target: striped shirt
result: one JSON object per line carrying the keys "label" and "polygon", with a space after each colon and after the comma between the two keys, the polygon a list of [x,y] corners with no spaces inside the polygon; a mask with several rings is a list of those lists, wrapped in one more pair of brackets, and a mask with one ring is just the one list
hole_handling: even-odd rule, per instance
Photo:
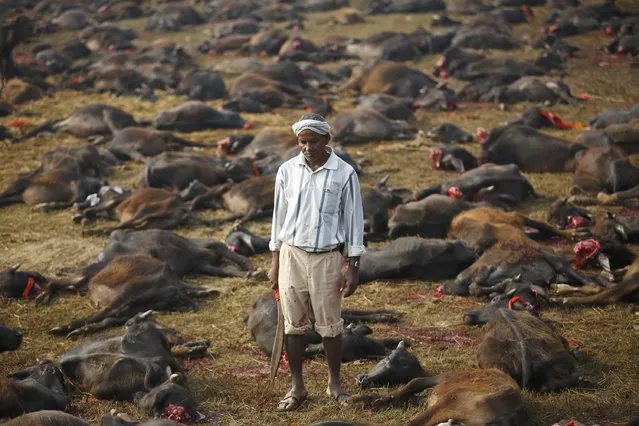
{"label": "striped shirt", "polygon": [[330,250],[345,242],[348,250],[348,257],[360,256],[365,250],[363,243],[364,220],[359,181],[354,169],[332,152],[323,166],[314,171],[308,166],[302,153],[281,165],[276,175],[274,206],[271,240],[269,246],[271,251],[278,251],[283,242],[310,252]]}

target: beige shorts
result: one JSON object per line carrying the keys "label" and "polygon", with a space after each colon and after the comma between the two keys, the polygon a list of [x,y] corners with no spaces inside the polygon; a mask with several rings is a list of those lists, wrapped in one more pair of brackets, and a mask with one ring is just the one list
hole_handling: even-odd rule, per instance
{"label": "beige shorts", "polygon": [[316,331],[323,337],[335,337],[342,333],[344,321],[341,317],[341,302],[342,296],[339,283],[343,261],[343,257],[339,251],[324,253],[314,254],[286,244],[282,244],[279,255],[280,259],[279,273],[278,277],[282,311],[285,322],[285,334],[302,335],[310,328],[310,320],[314,318]]}

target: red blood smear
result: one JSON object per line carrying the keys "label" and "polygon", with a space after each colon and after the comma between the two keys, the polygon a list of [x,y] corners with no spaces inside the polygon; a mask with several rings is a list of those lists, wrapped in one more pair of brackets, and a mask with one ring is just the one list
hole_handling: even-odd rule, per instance
{"label": "red blood smear", "polygon": [[443,56],[439,58],[436,64],[437,67],[442,68],[445,66],[446,62],[445,57]]}
{"label": "red blood smear", "polygon": [[209,49],[207,53],[210,56],[215,56],[217,55],[217,51],[214,49]]}
{"label": "red blood smear", "polygon": [[443,285],[439,284],[441,285],[438,285],[432,297],[434,299],[440,299],[445,297],[445,295],[443,292]]}
{"label": "red blood smear", "polygon": [[244,131],[245,130],[248,130],[252,128],[252,125],[250,123],[246,122],[243,126]]}
{"label": "red blood smear", "polygon": [[575,255],[575,264],[577,268],[581,268],[587,260],[591,258],[596,255],[600,248],[600,243],[592,238],[588,240],[580,241],[574,246],[573,251]]}
{"label": "red blood smear", "polygon": [[460,188],[456,187],[452,187],[448,189],[447,194],[449,197],[457,199],[461,199],[465,196],[464,195]]}
{"label": "red blood smear", "polygon": [[177,421],[178,422],[182,422],[190,418],[183,407],[170,404],[166,406],[163,412],[169,420]]}
{"label": "red blood smear", "polygon": [[567,228],[570,229],[574,229],[582,227],[584,227],[586,222],[584,218],[580,216],[575,216],[570,215],[568,218]]}
{"label": "red blood smear", "polygon": [[288,371],[289,369],[288,359],[286,351],[285,350],[282,354],[282,357],[280,361],[279,368],[283,371]]}
{"label": "red blood smear", "polygon": [[433,168],[438,169],[440,168],[440,158],[441,160],[442,153],[441,149],[437,148],[436,148],[431,151],[430,156],[433,166]]}

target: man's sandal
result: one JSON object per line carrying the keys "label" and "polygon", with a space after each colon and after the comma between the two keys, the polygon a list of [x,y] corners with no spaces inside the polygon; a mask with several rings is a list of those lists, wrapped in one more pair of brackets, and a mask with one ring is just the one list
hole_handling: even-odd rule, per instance
{"label": "man's sandal", "polygon": [[306,393],[299,397],[294,396],[289,393],[281,400],[279,402],[277,406],[276,411],[280,412],[291,411],[297,410],[306,399],[308,394]]}

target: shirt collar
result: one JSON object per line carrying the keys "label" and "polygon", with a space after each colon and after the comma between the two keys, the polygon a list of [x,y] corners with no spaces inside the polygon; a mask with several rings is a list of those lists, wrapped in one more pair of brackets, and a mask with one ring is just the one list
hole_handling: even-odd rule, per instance
{"label": "shirt collar", "polygon": [[[338,158],[333,149],[329,147],[326,148],[330,150],[329,157],[324,165],[317,170],[325,169],[336,170],[338,167]],[[298,156],[297,164],[303,166],[308,166],[308,165],[304,156],[303,153],[300,152]]]}

